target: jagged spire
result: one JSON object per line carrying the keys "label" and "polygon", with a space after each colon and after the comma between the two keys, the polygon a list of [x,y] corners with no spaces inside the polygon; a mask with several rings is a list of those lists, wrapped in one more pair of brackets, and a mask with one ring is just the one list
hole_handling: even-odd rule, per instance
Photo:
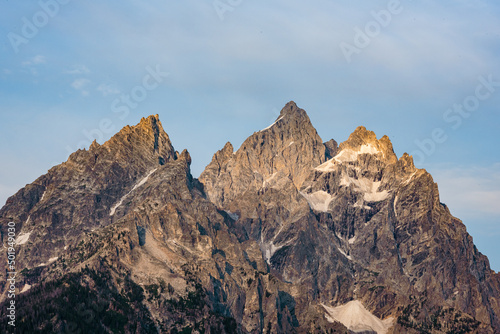
{"label": "jagged spire", "polygon": [[[258,188],[262,186],[263,181],[273,175],[279,174],[288,179],[298,188],[309,174],[310,169],[318,165],[326,160],[326,148],[316,130],[313,126],[306,112],[297,106],[295,102],[289,101],[281,111],[280,115],[273,124],[247,138],[235,154],[228,154],[229,150],[226,148],[216,153],[212,161],[200,176],[200,180],[204,183],[209,196],[218,200],[229,199],[237,193],[246,190],[250,184],[254,187]],[[243,189],[227,189],[223,191],[217,190],[217,195],[210,190],[217,188],[217,184],[225,181],[217,180],[217,176],[221,173],[234,174],[233,178],[238,179],[245,185]]]}
{"label": "jagged spire", "polygon": [[363,126],[358,126],[345,142],[342,142],[339,146],[339,153],[350,151],[362,153],[368,153],[377,154],[388,162],[393,163],[397,163],[397,158],[394,152],[392,144],[389,138],[385,134],[381,139],[377,139],[376,134],[372,131],[368,130]]}
{"label": "jagged spire", "polygon": [[142,119],[137,125],[125,127],[102,146],[120,156],[124,155],[128,156],[131,154],[136,155],[138,159],[143,159],[149,156],[153,156],[155,160],[161,164],[165,163],[176,158],[175,150],[167,134],[164,130],[158,115],[152,115]]}

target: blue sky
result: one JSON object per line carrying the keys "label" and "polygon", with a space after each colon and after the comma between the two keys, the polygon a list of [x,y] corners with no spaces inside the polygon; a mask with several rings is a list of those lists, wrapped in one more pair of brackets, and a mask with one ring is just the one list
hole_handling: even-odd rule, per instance
{"label": "blue sky", "polygon": [[[364,125],[380,137],[387,133],[399,157],[404,151],[414,155],[418,167],[427,169],[439,185],[442,202],[447,203],[453,214],[463,220],[480,251],[488,255],[493,268],[500,271],[500,151],[500,6],[498,2],[477,0],[431,1],[316,1],[312,3],[290,0],[267,3],[244,0],[170,1],[110,1],[90,2],[62,0],[24,1],[4,1],[0,3],[0,173],[0,205],[16,191],[68,157],[69,153],[80,147],[87,147],[93,137],[101,143],[125,125],[137,123],[141,117],[157,113],[177,150],[188,149],[193,157],[192,172],[197,177],[215,152],[229,140],[237,148],[247,136],[273,122],[286,102],[293,100],[308,113],[323,140],[344,141],[357,126]],[[156,82],[149,72],[156,72]]]}

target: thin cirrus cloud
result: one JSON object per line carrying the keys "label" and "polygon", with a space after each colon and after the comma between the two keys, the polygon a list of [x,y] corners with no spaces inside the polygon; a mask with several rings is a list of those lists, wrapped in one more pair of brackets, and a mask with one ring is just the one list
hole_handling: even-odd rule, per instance
{"label": "thin cirrus cloud", "polygon": [[84,65],[77,65],[75,66],[74,66],[70,69],[65,71],[64,73],[66,74],[75,75],[81,75],[90,73],[90,70]]}
{"label": "thin cirrus cloud", "polygon": [[42,55],[36,55],[30,59],[23,62],[22,63],[23,66],[29,66],[41,64],[46,63],[46,58]]}
{"label": "thin cirrus cloud", "polygon": [[80,92],[82,96],[88,96],[89,94],[88,87],[91,82],[89,79],[83,78],[77,78],[79,79],[75,79],[71,84],[71,87]]}
{"label": "thin cirrus cloud", "polygon": [[[330,10],[336,9],[340,14],[335,17],[335,12],[322,11],[314,6],[305,6],[293,1],[289,5],[263,6],[246,3],[227,13],[227,20],[221,23],[210,7],[200,10],[194,7],[191,22],[174,15],[176,6],[158,3],[155,11],[151,11],[151,5],[134,4],[136,9],[150,14],[148,25],[139,29],[143,34],[137,33],[137,21],[128,19],[124,13],[108,6],[93,5],[86,9],[91,13],[103,18],[97,26],[87,28],[104,31],[109,35],[122,34],[127,37],[125,42],[119,39],[103,41],[96,46],[103,55],[104,59],[115,50],[125,51],[122,57],[127,61],[118,61],[112,65],[116,70],[123,65],[131,68],[144,67],[144,57],[158,60],[162,54],[168,60],[173,71],[179,73],[179,83],[203,86],[207,81],[235,68],[244,66],[243,73],[262,73],[267,64],[275,62],[278,68],[296,64],[300,67],[309,59],[315,59],[310,66],[317,69],[327,68],[345,72],[346,62],[338,46],[341,41],[351,42],[354,36],[354,26],[362,27],[371,19],[370,11],[385,8],[386,2],[380,2],[380,6],[362,6],[363,16],[352,9],[324,7]],[[392,20],[390,25],[353,59],[353,67],[361,69],[344,78],[339,87],[357,85],[360,93],[370,91],[371,87],[377,86],[381,76],[392,78],[392,86],[399,87],[400,81],[413,82],[413,87],[421,87],[430,91],[441,82],[440,90],[446,87],[448,74],[452,73],[455,83],[465,68],[475,74],[482,73],[487,64],[494,64],[493,59],[477,58],[477,51],[467,52],[463,50],[473,50],[470,39],[465,33],[475,18],[448,18],[447,26],[458,33],[450,35],[435,33],[443,28],[441,12],[427,13],[425,9],[412,5]],[[359,76],[371,73],[368,79],[360,83]],[[275,76],[289,77],[291,73],[279,73]],[[255,78],[252,84],[257,85],[259,79]],[[413,24],[413,17],[420,18]],[[92,35],[99,32],[85,31]],[[316,15],[313,22],[310,15]],[[290,80],[283,80],[283,86]],[[80,45],[83,49],[89,45]],[[242,80],[239,76],[233,80]],[[135,63],[139,66],[129,66]],[[288,12],[291,7],[294,11]]]}
{"label": "thin cirrus cloud", "polygon": [[98,91],[105,97],[109,95],[113,95],[120,94],[121,92],[119,89],[114,86],[109,84],[102,83],[95,89]]}
{"label": "thin cirrus cloud", "polygon": [[483,216],[499,216],[500,214],[500,183],[500,162],[489,166],[476,166],[457,168],[437,169],[432,173],[441,190],[441,199],[446,202],[452,203],[450,208],[456,215],[465,219],[474,219],[479,214]]}
{"label": "thin cirrus cloud", "polygon": [[438,184],[440,192],[440,200],[448,206],[452,214],[463,221],[472,237],[479,250],[488,256],[493,269],[498,271],[500,267],[500,255],[498,252],[498,239],[500,236],[500,226],[499,222],[500,210],[499,202],[500,204],[500,162],[495,164],[482,166],[476,165],[465,167],[459,167],[437,168],[432,173],[434,179]]}

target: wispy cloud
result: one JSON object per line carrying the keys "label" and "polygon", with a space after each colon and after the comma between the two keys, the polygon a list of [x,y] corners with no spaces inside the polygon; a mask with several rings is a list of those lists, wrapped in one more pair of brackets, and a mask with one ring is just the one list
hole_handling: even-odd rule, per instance
{"label": "wispy cloud", "polygon": [[91,82],[89,79],[84,78],[80,78],[75,80],[71,83],[71,88],[72,86],[75,90],[80,91],[83,96],[87,96],[89,95],[89,91],[86,89]]}
{"label": "wispy cloud", "polygon": [[489,166],[475,166],[464,168],[454,168],[437,170],[432,173],[435,180],[439,185],[441,200],[449,206],[451,211],[460,218],[469,219],[484,217],[495,215],[500,215],[500,181],[500,163]]}
{"label": "wispy cloud", "polygon": [[109,84],[101,83],[96,89],[105,97],[109,95],[113,95],[120,94],[121,92],[119,89],[114,86]]}
{"label": "wispy cloud", "polygon": [[71,69],[64,72],[65,74],[76,75],[81,75],[90,73],[90,70],[84,65],[76,65]]}
{"label": "wispy cloud", "polygon": [[45,56],[41,55],[37,55],[32,58],[23,62],[22,65],[25,66],[30,66],[42,64],[46,63],[46,59]]}

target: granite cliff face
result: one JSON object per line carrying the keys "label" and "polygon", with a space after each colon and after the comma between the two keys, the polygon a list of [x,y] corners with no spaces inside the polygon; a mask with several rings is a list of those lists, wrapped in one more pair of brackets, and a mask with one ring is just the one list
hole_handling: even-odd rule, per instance
{"label": "granite cliff face", "polygon": [[[191,177],[189,153],[175,151],[157,116],[145,118],[136,126],[125,128],[102,146],[94,142],[89,149],[76,152],[69,159],[11,197],[0,211],[1,239],[5,243],[8,222],[15,222],[17,231],[18,311],[17,330],[34,332],[215,333],[492,333],[500,332],[500,278],[489,267],[488,259],[478,252],[461,221],[453,216],[440,200],[437,186],[426,171],[415,167],[410,156],[396,157],[389,139],[360,127],[340,146],[333,140],[323,143],[304,111],[289,101],[273,125],[250,136],[237,151],[228,143],[217,153],[198,179]],[[6,300],[6,263],[1,261],[0,282],[1,302]]]}
{"label": "granite cliff face", "polygon": [[[316,166],[325,161],[327,149],[311,123],[305,111],[297,107],[295,103],[290,102],[282,110],[279,117],[271,126],[255,133],[246,140],[237,151],[233,153],[233,147],[229,142],[219,151],[214,156],[211,162],[200,176],[200,181],[203,182],[209,199],[218,206],[224,206],[243,192],[255,192],[262,188],[264,182],[272,182],[272,179],[279,179],[288,178],[298,189],[308,176],[312,167]],[[328,150],[335,150],[334,146]]]}

